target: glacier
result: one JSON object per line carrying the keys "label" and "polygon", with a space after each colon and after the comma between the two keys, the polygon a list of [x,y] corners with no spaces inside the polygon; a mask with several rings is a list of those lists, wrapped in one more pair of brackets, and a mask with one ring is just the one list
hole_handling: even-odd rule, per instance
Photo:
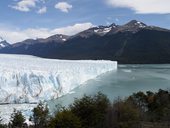
{"label": "glacier", "polygon": [[47,59],[26,55],[16,55],[0,54],[0,104],[9,104],[32,103],[37,103],[41,100],[42,101],[46,101],[50,100],[55,99],[70,92],[75,88],[80,86],[87,81],[109,71],[116,70],[117,68],[117,61],[95,60],[97,61],[89,60],[67,60]]}

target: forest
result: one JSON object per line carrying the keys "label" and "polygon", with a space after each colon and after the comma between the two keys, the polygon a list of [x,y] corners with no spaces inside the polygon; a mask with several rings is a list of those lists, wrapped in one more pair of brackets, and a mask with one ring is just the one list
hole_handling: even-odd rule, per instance
{"label": "forest", "polygon": [[81,98],[75,99],[73,103],[66,107],[59,105],[56,106],[56,113],[49,113],[48,106],[41,102],[32,110],[33,114],[30,118],[30,122],[31,120],[33,124],[28,126],[25,122],[25,118],[22,113],[22,112],[14,110],[13,114],[11,116],[11,121],[7,124],[2,124],[1,122],[0,128],[170,128],[170,91],[166,90],[160,90],[156,92],[146,91],[148,92],[139,92],[135,93],[125,98],[116,97],[113,101],[109,100],[107,96],[100,92],[96,94],[92,95],[85,95]]}

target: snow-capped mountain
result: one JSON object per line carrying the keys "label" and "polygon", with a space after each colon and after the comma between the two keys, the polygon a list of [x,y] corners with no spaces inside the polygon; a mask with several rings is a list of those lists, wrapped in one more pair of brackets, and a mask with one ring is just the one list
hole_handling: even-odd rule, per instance
{"label": "snow-capped mountain", "polygon": [[94,35],[104,36],[105,35],[111,31],[113,29],[117,28],[117,25],[113,23],[114,24],[112,24],[108,26],[100,26],[102,25],[95,27],[93,27],[89,29],[79,33],[72,37],[73,38],[77,37],[88,38]]}
{"label": "snow-capped mountain", "polygon": [[8,46],[10,46],[10,44],[5,40],[1,37],[0,38],[0,49],[4,48]]}
{"label": "snow-capped mountain", "polygon": [[56,34],[56,35],[46,38],[48,39],[43,39],[45,40],[43,41],[49,43],[47,42],[52,41],[61,42],[61,43],[66,41],[71,37],[69,36],[60,34]]}
{"label": "snow-capped mountain", "polygon": [[134,33],[140,30],[145,28],[146,26],[147,28],[147,25],[139,21],[133,20],[124,25],[119,27],[118,30],[119,31],[130,31]]}
{"label": "snow-capped mountain", "polygon": [[133,20],[124,25],[125,26],[129,28],[144,28],[148,26],[142,22],[135,20]]}
{"label": "snow-capped mountain", "polygon": [[111,31],[113,29],[117,28],[117,25],[116,24],[112,24],[108,26],[99,26],[91,29],[94,29],[94,32],[100,35],[104,35]]}
{"label": "snow-capped mountain", "polygon": [[108,26],[96,26],[81,32],[77,34],[72,36],[60,35],[55,35],[50,37],[46,39],[27,40],[16,44],[14,44],[10,47],[6,47],[0,50],[0,53],[24,54],[34,55],[40,57],[60,59],[93,59],[116,60],[120,63],[170,63],[170,30],[158,27],[153,26],[149,26],[142,22],[133,20],[123,25],[112,24]]}
{"label": "snow-capped mountain", "polygon": [[40,38],[34,39],[27,39],[21,42],[14,44],[13,46],[17,47],[24,44],[25,46],[28,45],[32,45],[40,43],[45,43],[54,42],[61,43],[67,41],[69,38],[69,36],[60,34],[55,34],[57,35],[54,35],[45,39]]}

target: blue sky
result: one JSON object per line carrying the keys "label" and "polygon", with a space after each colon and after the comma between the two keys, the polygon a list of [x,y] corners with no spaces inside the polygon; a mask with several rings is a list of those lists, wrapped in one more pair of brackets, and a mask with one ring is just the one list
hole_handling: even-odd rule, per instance
{"label": "blue sky", "polygon": [[1,36],[11,43],[14,43],[29,38],[45,38],[51,35],[56,34],[60,34],[58,33],[72,35],[76,33],[89,28],[90,27],[98,25],[108,25],[112,23],[123,24],[133,19],[141,21],[149,25],[153,25],[162,27],[170,29],[170,0],[164,0],[164,2],[161,0],[0,0],[0,36]]}

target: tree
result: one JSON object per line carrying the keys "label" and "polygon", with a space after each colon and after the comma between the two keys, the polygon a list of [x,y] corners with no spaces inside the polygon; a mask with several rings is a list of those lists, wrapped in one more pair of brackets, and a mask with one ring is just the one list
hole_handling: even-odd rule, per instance
{"label": "tree", "polygon": [[113,105],[112,111],[113,115],[112,118],[113,116],[114,127],[127,128],[136,128],[139,123],[140,119],[140,112],[138,108],[131,102],[128,100],[122,101],[124,100],[118,99],[120,100],[115,101]]}
{"label": "tree", "polygon": [[12,128],[20,128],[24,125],[25,119],[26,118],[22,115],[21,111],[17,111],[15,108],[14,111],[12,115],[11,116],[11,124]]}
{"label": "tree", "polygon": [[34,122],[34,127],[37,128],[46,128],[47,127],[48,117],[49,111],[47,105],[45,105],[41,102],[36,106],[38,107],[36,107],[32,110],[33,114],[33,116],[29,119]]}
{"label": "tree", "polygon": [[131,101],[133,98],[133,102],[140,108],[141,108],[142,111],[146,111],[147,107],[147,96],[144,94],[146,93],[144,93],[140,91],[140,92],[135,93],[131,96],[130,97]]}
{"label": "tree", "polygon": [[75,99],[74,103],[71,105],[70,106],[70,110],[78,117],[79,117],[82,123],[83,127],[87,128],[98,127],[96,128],[101,128],[105,127],[104,124],[105,120],[105,116],[108,106],[110,103],[107,97],[103,94],[99,92],[99,93],[93,96],[86,96],[86,94],[83,98],[79,99]]}
{"label": "tree", "polygon": [[59,111],[51,121],[50,124],[50,128],[82,128],[82,126],[79,118],[75,115],[69,110],[65,109],[61,110],[63,111]]}

